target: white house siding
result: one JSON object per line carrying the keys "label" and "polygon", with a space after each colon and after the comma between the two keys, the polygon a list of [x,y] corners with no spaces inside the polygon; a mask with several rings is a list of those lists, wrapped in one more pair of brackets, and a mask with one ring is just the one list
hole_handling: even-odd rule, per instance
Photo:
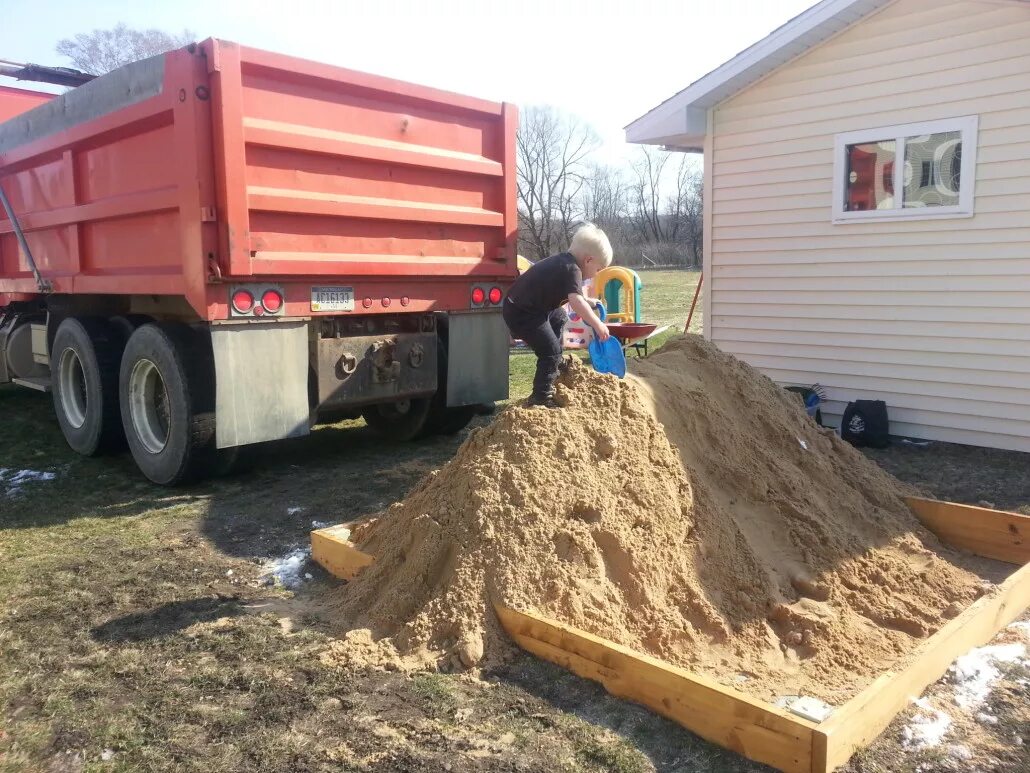
{"label": "white house siding", "polygon": [[[898,0],[716,107],[709,142],[711,224],[706,333],[717,345],[756,366],[780,383],[823,384],[830,398],[824,415],[837,422],[847,401],[861,397],[887,401],[893,433],[1030,452],[1030,4],[928,0]],[[979,120],[974,218],[831,224],[831,199],[835,133],[978,114]]]}

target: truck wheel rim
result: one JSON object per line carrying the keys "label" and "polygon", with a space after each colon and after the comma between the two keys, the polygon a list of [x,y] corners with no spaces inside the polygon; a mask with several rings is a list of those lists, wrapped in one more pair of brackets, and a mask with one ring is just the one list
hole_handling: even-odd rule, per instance
{"label": "truck wheel rim", "polygon": [[129,381],[129,408],[135,434],[147,451],[152,454],[159,454],[167,444],[169,423],[167,390],[156,365],[149,360],[141,359],[133,366]]}
{"label": "truck wheel rim", "polygon": [[70,348],[66,348],[61,354],[59,371],[61,408],[65,418],[76,430],[84,425],[86,418],[86,390],[84,373],[81,362],[76,352]]}

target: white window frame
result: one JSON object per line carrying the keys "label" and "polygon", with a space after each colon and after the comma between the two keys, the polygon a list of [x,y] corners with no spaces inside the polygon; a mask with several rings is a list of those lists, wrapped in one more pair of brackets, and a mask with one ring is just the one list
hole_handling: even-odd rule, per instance
{"label": "white window frame", "polygon": [[[904,124],[837,134],[834,139],[834,157],[832,219],[833,224],[869,221],[885,221],[966,218],[973,216],[978,124],[978,115],[960,117],[926,122]],[[903,184],[905,149],[905,137],[956,131],[961,132],[962,152],[959,205],[947,206],[902,208],[850,211],[844,209],[846,190],[845,176],[847,167],[846,149],[848,145],[891,140],[895,141],[894,188],[895,201],[900,201],[903,195]]]}

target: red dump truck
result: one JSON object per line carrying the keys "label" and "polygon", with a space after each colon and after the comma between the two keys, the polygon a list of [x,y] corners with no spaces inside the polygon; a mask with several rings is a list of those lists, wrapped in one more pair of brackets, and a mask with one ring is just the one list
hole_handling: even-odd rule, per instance
{"label": "red dump truck", "polygon": [[240,446],[306,434],[321,415],[363,415],[369,425],[397,439],[461,429],[480,406],[508,397],[508,337],[498,310],[516,271],[515,107],[244,47],[214,39],[120,68],[55,98],[18,89],[0,89],[0,280],[0,382],[51,391],[58,422],[71,448],[89,456],[127,444],[140,470],[153,482],[171,484],[230,467]]}

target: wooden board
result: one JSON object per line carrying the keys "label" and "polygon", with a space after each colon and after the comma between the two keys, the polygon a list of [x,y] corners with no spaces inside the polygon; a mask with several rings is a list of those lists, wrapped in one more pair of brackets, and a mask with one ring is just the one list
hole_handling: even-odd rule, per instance
{"label": "wooden board", "polygon": [[816,728],[812,770],[816,773],[823,773],[845,763],[854,752],[870,743],[888,726],[895,716],[930,685],[944,674],[956,658],[991,639],[1030,606],[1030,564],[1019,569],[991,594],[980,599],[934,634],[906,660],[911,664],[902,669],[885,673],[868,687],[837,710]]}
{"label": "wooden board", "polygon": [[312,531],[311,538],[312,558],[328,572],[341,579],[349,580],[356,576],[362,569],[374,562],[374,557],[357,549],[349,540],[350,528],[340,525]]}
{"label": "wooden board", "polygon": [[535,615],[495,606],[498,617],[504,628],[523,649],[603,685],[613,695],[644,705],[684,726],[704,738],[752,759],[792,773],[809,773],[812,768],[811,752],[816,724],[700,676],[558,622]]}
{"label": "wooden board", "polygon": [[985,557],[1021,565],[1030,561],[1030,516],[1015,513],[928,499],[911,497],[906,499],[907,504],[925,526],[933,532],[944,542]]}

